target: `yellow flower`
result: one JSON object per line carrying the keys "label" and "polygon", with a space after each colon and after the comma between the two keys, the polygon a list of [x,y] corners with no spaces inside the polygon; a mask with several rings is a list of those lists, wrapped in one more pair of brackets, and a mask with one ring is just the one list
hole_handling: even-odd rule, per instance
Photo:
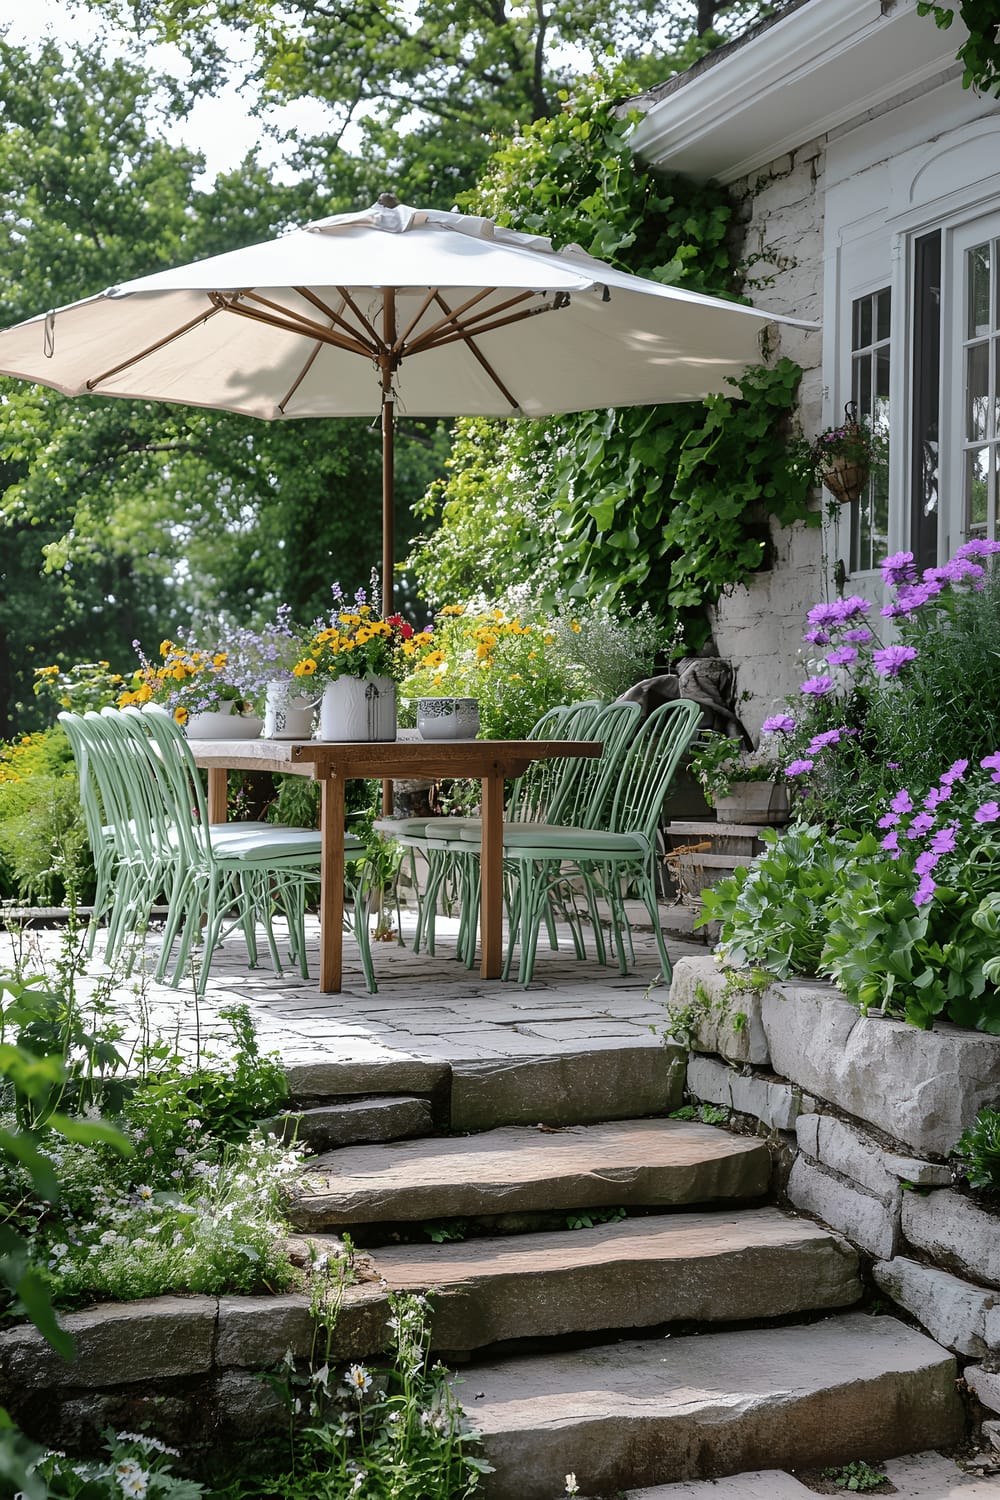
{"label": "yellow flower", "polygon": [[60,670],[58,665],[49,666],[35,669],[35,676],[51,676],[58,675]]}
{"label": "yellow flower", "polygon": [[317,664],[315,660],[311,658],[307,658],[297,663],[292,667],[293,675],[298,677],[309,676],[314,674],[317,668]]}
{"label": "yellow flower", "polygon": [[173,645],[171,641],[165,639],[160,644],[159,651],[160,657],[166,657],[173,649]]}
{"label": "yellow flower", "polygon": [[179,706],[175,708],[173,716],[176,722],[182,725],[187,723],[189,716],[188,710],[184,706]]}
{"label": "yellow flower", "polygon": [[463,616],[467,607],[463,604],[455,604],[442,607],[439,613],[442,617],[447,616]]}
{"label": "yellow flower", "polygon": [[212,663],[215,668],[219,669],[225,666],[227,662],[227,653],[223,652],[215,655]]}
{"label": "yellow flower", "polygon": [[580,624],[577,620],[572,620],[570,626],[571,630],[575,633],[580,633],[582,628]]}

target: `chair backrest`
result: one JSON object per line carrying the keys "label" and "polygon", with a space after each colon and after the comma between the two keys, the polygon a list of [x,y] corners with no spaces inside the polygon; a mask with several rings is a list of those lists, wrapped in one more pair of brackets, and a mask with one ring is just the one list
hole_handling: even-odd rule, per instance
{"label": "chair backrest", "polygon": [[[542,821],[548,816],[548,809],[566,763],[555,760],[533,762],[527,771],[514,782],[506,805],[505,818],[511,822]],[[533,740],[582,739],[590,737],[587,730],[600,711],[600,703],[588,700],[571,704],[557,705],[541,716],[526,737]]]}
{"label": "chair backrest", "polygon": [[127,708],[121,711],[124,722],[139,746],[145,747],[151,777],[158,788],[182,860],[192,867],[214,864],[205,791],[189,743],[182,727],[163,708],[147,705],[141,709]]}
{"label": "chair backrest", "polygon": [[129,857],[141,859],[149,871],[164,870],[173,863],[176,851],[171,841],[169,824],[160,787],[150,771],[148,745],[139,742],[129,730],[127,719],[128,711],[108,707],[95,714],[86,715],[94,741],[101,745],[107,774],[114,779],[117,812],[115,822]]}
{"label": "chair backrest", "polygon": [[610,814],[609,824],[611,831],[639,833],[653,841],[662,806],[685,750],[697,732],[702,713],[701,705],[688,700],[679,700],[657,708],[639,728],[623,760]]}
{"label": "chair backrest", "polygon": [[630,702],[611,704],[599,709],[571,738],[603,742],[603,750],[600,759],[569,759],[561,763],[563,771],[551,798],[547,813],[547,822],[592,828],[602,826],[610,810],[623,758],[632,739],[640,713],[640,705]]}
{"label": "chair backrest", "polygon": [[81,716],[63,710],[58,715],[58,720],[67,736],[74,758],[78,777],[81,803],[89,843],[96,860],[101,857],[106,845],[104,829],[106,825],[100,794],[100,787],[91,756],[84,724]]}

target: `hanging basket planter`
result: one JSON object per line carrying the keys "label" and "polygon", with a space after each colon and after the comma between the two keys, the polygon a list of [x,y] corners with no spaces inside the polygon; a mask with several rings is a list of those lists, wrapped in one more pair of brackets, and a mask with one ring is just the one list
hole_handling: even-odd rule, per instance
{"label": "hanging basket planter", "polygon": [[871,473],[873,441],[871,432],[857,420],[856,402],[849,402],[845,407],[845,419],[839,426],[827,429],[815,441],[812,451],[816,477],[828,490],[840,504],[850,504],[860,499],[866,488]]}
{"label": "hanging basket planter", "polygon": [[840,504],[850,504],[860,499],[867,485],[871,472],[868,464],[852,460],[844,456],[839,456],[830,460],[827,466],[819,472],[823,484]]}

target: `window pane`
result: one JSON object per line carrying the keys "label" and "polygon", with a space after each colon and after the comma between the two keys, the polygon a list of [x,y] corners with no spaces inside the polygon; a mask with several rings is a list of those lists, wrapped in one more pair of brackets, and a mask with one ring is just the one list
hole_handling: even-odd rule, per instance
{"label": "window pane", "polygon": [[854,380],[854,398],[857,404],[859,417],[870,416],[872,409],[872,374],[870,357],[866,355],[859,358],[855,361]]}
{"label": "window pane", "polygon": [[983,447],[968,452],[966,456],[967,469],[966,476],[967,528],[970,532],[986,530],[988,517],[990,449]]}
{"label": "window pane", "polygon": [[891,291],[887,289],[876,294],[876,341],[881,342],[888,340],[890,336],[891,316]]}
{"label": "window pane", "polygon": [[991,248],[988,243],[967,251],[968,283],[968,318],[967,337],[984,336],[990,329],[990,274]]}
{"label": "window pane", "polygon": [[859,300],[855,305],[855,332],[854,349],[870,347],[873,339],[872,298],[866,297]]}
{"label": "window pane", "polygon": [[975,344],[967,350],[966,399],[966,440],[974,442],[985,442],[989,437],[988,405],[989,397],[989,343]]}

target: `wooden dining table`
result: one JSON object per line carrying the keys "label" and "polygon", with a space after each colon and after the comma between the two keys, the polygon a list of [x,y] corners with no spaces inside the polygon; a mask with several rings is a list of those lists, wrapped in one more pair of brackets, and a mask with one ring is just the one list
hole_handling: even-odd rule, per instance
{"label": "wooden dining table", "polygon": [[533,762],[561,757],[598,758],[603,744],[593,741],[543,740],[484,740],[357,742],[223,739],[190,741],[196,764],[208,771],[208,809],[211,822],[227,821],[227,777],[229,770],[258,771],[306,776],[321,784],[320,991],[338,993],[342,988],[344,865],[345,785],[350,778],[390,779],[431,778],[480,779],[482,826],[480,927],[482,978],[500,978],[502,966],[504,782],[523,774]]}

